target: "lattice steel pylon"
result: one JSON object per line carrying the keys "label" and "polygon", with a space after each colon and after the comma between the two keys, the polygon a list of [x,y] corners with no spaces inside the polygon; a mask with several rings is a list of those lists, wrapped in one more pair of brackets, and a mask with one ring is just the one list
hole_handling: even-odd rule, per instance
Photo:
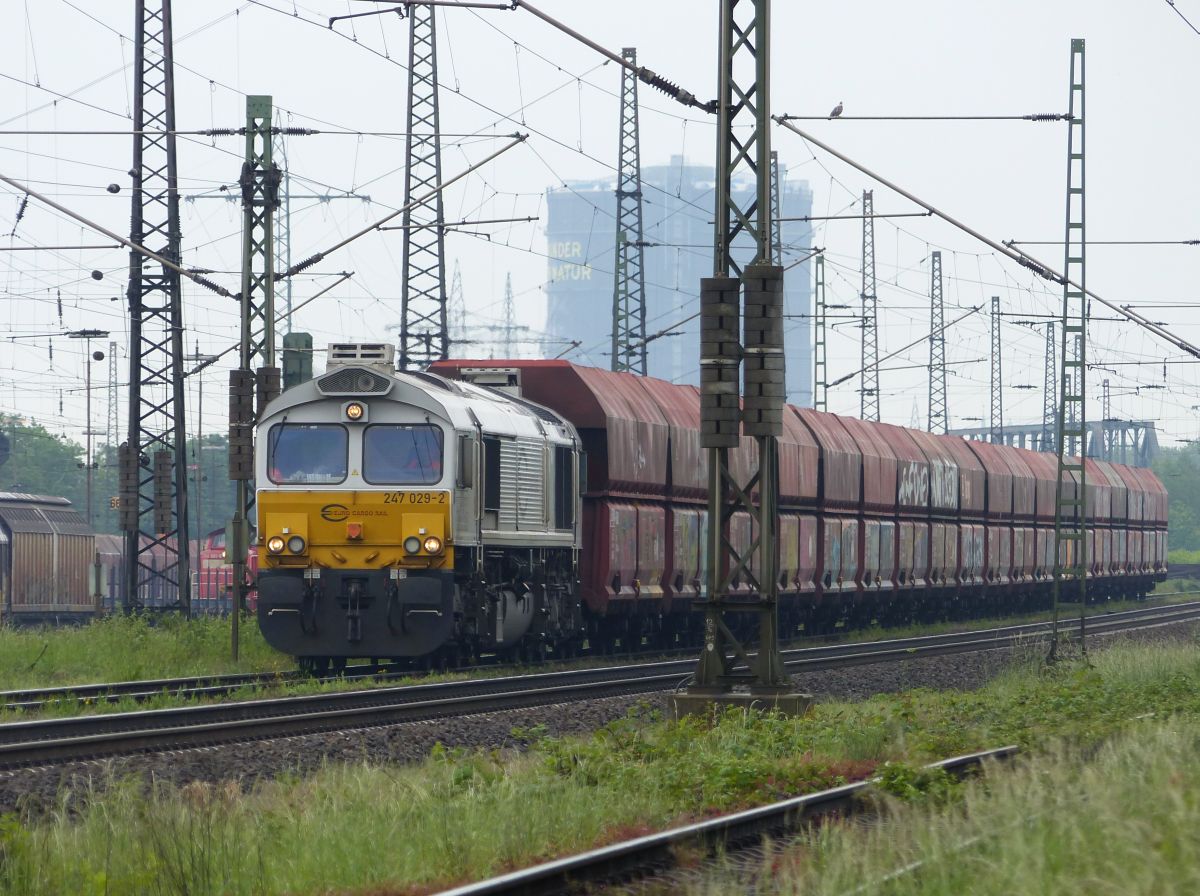
{"label": "lattice steel pylon", "polygon": [[[638,77],[634,70],[622,67],[619,126],[619,149],[616,190],[616,238],[612,321],[613,325],[611,366],[614,371],[625,371],[644,376],[647,372],[646,314],[643,256],[644,246],[638,95]],[[622,48],[622,59],[636,66],[636,48]]]}
{"label": "lattice steel pylon", "polygon": [[828,411],[828,396],[827,347],[826,339],[827,329],[827,311],[824,264],[824,253],[817,253],[814,258],[814,408],[819,411]]}
{"label": "lattice steel pylon", "polygon": [[[708,459],[708,524],[705,549],[707,559],[704,646],[691,686],[672,697],[675,712],[707,711],[713,701],[758,700],[793,711],[801,706],[791,690],[778,649],[778,438],[781,433],[784,395],[783,274],[772,247],[769,90],[770,53],[769,0],[721,0],[719,17],[716,192],[714,276],[701,280],[701,437]],[[747,482],[737,481],[730,466],[730,450],[739,446],[743,433],[757,441],[758,469]],[[744,512],[753,522],[748,545],[731,538],[731,520]],[[750,264],[741,264],[733,255],[735,239],[748,236],[754,253]],[[750,194],[734,192],[735,177],[752,176],[756,189]],[[745,388],[739,397],[743,356]],[[751,650],[750,639],[757,639],[757,652]],[[748,686],[748,695],[733,689]]]}
{"label": "lattice steel pylon", "polygon": [[1045,452],[1055,450],[1058,429],[1057,410],[1058,406],[1057,395],[1058,374],[1055,329],[1054,320],[1047,323],[1045,347],[1043,397],[1043,428],[1039,450]]}
{"label": "lattice steel pylon", "polygon": [[119,381],[117,347],[116,341],[109,341],[109,376],[107,398],[107,410],[106,441],[111,451],[116,445],[121,431],[120,422],[118,383]]}
{"label": "lattice steel pylon", "polygon": [[505,288],[502,310],[503,349],[505,358],[514,358],[514,341],[513,337],[517,327],[515,319],[515,301],[512,286],[511,273],[507,273],[506,277]]}
{"label": "lattice steel pylon", "polygon": [[[1116,433],[1107,426],[1102,426],[1099,436],[1101,440],[1100,451],[1100,456],[1106,460],[1110,460],[1115,456],[1116,438]],[[1101,383],[1102,389],[1102,423],[1106,424],[1112,420],[1110,382],[1109,378],[1104,378]]]}
{"label": "lattice steel pylon", "polygon": [[[1082,456],[1086,449],[1086,346],[1087,312],[1085,269],[1086,243],[1085,154],[1084,39],[1071,40],[1067,181],[1064,248],[1065,258],[1061,329],[1061,390],[1057,416],[1058,420],[1053,609],[1054,620],[1049,659],[1055,660],[1058,644],[1058,612],[1065,579],[1077,582],[1080,605],[1080,640],[1086,652],[1085,629],[1087,550],[1086,465]],[[1081,456],[1070,456],[1068,445],[1079,444]]]}
{"label": "lattice steel pylon", "polygon": [[[178,273],[131,250],[128,290],[130,325],[128,430],[126,448],[122,453],[121,525],[126,535],[124,608],[128,610],[145,603],[176,607],[190,613],[190,575],[181,280]],[[182,259],[176,151],[171,0],[135,0],[134,90],[131,241],[177,263]],[[161,472],[169,466],[170,496],[165,496],[161,475],[156,503],[155,467]]]}
{"label": "lattice steel pylon", "polygon": [[436,44],[435,7],[419,3],[406,6],[409,19],[409,72],[406,127],[406,159],[403,225],[402,295],[399,362],[400,369],[422,369],[430,363],[447,357],[449,344],[444,256],[444,217],[441,190],[414,207],[408,208],[415,199],[438,188],[441,182],[440,123]]}
{"label": "lattice steel pylon", "polygon": [[862,200],[863,214],[861,309],[862,314],[860,416],[862,420],[880,421],[877,322],[877,309],[873,199],[873,191],[864,191]]}
{"label": "lattice steel pylon", "polygon": [[465,300],[460,265],[457,258],[454,263],[448,297],[448,333],[451,347],[465,343],[467,330]]}
{"label": "lattice steel pylon", "polygon": [[1004,435],[1002,368],[1002,346],[1000,330],[1001,316],[999,296],[992,296],[991,301],[991,343],[989,439],[993,444],[1004,444]]}
{"label": "lattice steel pylon", "polygon": [[933,251],[931,258],[931,318],[928,409],[928,431],[935,433],[945,434],[948,430],[945,349],[943,284],[942,279],[942,260],[940,251]]}
{"label": "lattice steel pylon", "polygon": [[[277,320],[275,305],[274,213],[278,206],[282,175],[272,158],[272,97],[250,94],[246,98],[245,153],[240,179],[243,213],[243,236],[240,302],[241,322],[238,368],[230,373],[230,478],[236,481],[236,504],[230,528],[235,610],[245,606],[250,521],[253,517],[253,426],[267,404],[280,390],[280,370],[276,366]],[[233,614],[234,657],[238,650],[238,611]]]}
{"label": "lattice steel pylon", "polygon": [[782,248],[781,193],[782,188],[778,152],[773,149],[770,153],[770,176],[771,180],[770,209],[772,260],[773,264],[782,266]]}
{"label": "lattice steel pylon", "polygon": [[272,118],[272,100],[271,96],[251,95],[247,97],[245,158],[240,179],[243,211],[243,233],[241,299],[241,324],[242,328],[240,366],[247,370],[275,367],[277,320],[275,309],[274,213],[279,203],[279,190],[282,178],[280,170],[273,162]]}

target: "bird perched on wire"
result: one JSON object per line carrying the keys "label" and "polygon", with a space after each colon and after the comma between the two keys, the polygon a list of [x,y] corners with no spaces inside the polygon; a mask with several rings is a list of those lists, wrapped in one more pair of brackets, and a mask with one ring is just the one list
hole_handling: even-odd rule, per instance
{"label": "bird perched on wire", "polygon": [[839,102],[833,109],[829,115],[829,119],[837,118],[841,116],[843,111],[843,104],[840,100]]}

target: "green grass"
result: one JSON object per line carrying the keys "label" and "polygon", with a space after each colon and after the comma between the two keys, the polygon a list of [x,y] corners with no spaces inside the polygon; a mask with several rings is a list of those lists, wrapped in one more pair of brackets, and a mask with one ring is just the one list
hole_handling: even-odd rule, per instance
{"label": "green grass", "polygon": [[1031,761],[1019,761],[1014,768],[993,768],[983,779],[958,788],[953,800],[920,798],[888,802],[877,825],[829,824],[771,852],[762,868],[723,873],[688,891],[694,896],[732,892],[767,894],[872,894],[933,896],[1033,894],[1195,894],[1200,890],[1200,766],[1195,759],[1200,740],[1200,720],[1192,715],[1163,721],[1148,721],[1115,735],[1093,753],[1063,745]]}
{"label": "green grass", "polygon": [[240,662],[232,662],[230,650],[231,619],[201,618],[187,620],[171,615],[155,618],[113,615],[84,626],[51,628],[20,628],[0,627],[0,688],[11,689],[177,677],[191,675],[284,670],[296,668],[292,660],[268,647],[252,618],[244,617],[240,630]]}
{"label": "green grass", "polygon": [[[47,816],[7,819],[0,827],[0,892],[201,894],[414,893],[464,879],[479,877],[681,821],[820,788],[882,770],[894,792],[957,794],[944,780],[912,772],[913,766],[937,757],[1014,742],[1035,753],[1054,743],[1050,762],[1079,746],[1113,743],[1161,718],[1200,728],[1200,652],[1193,643],[1167,647],[1116,647],[1094,654],[1091,668],[1066,663],[1046,671],[1032,658],[977,692],[917,691],[852,703],[828,703],[800,719],[729,713],[710,729],[694,721],[668,726],[646,712],[609,726],[592,737],[559,739],[522,731],[531,748],[525,755],[441,750],[420,766],[331,764],[309,778],[260,783],[244,794],[237,784],[144,788],[129,780],[92,793],[76,790],[63,795],[58,809]],[[1200,802],[1200,768],[1191,768],[1175,798],[1165,789],[1159,798]],[[1109,837],[1133,837],[1114,824]],[[878,868],[890,868],[891,856],[880,856]],[[1060,892],[1016,887],[1008,892]],[[1191,735],[1192,756],[1200,737]]]}

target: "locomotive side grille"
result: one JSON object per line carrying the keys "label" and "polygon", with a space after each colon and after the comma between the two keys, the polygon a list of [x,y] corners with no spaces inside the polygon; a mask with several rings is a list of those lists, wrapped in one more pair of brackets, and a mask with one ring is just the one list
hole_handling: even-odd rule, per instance
{"label": "locomotive side grille", "polygon": [[501,442],[501,494],[499,520],[500,528],[512,530],[541,530],[547,528],[544,516],[544,500],[545,478],[543,449],[539,442],[506,439]]}
{"label": "locomotive side grille", "polygon": [[539,443],[519,442],[520,465],[518,471],[517,510],[519,528],[541,530],[546,528],[546,521],[544,517],[544,501],[543,497],[545,478],[543,446]]}
{"label": "locomotive side grille", "polygon": [[359,367],[346,367],[320,377],[317,381],[317,388],[323,395],[384,395],[392,388],[392,381],[386,377]]}

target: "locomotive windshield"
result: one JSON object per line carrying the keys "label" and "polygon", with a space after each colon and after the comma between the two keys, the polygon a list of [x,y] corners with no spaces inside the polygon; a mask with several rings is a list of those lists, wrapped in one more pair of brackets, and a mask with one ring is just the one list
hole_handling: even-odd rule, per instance
{"label": "locomotive windshield", "polygon": [[342,482],[347,476],[348,434],[344,427],[334,424],[304,424],[283,422],[272,426],[269,433],[268,475],[272,482],[279,484],[330,484]]}
{"label": "locomotive windshield", "polygon": [[440,481],[442,474],[443,433],[440,428],[430,425],[388,425],[368,425],[363,436],[363,479],[374,484],[432,485]]}

